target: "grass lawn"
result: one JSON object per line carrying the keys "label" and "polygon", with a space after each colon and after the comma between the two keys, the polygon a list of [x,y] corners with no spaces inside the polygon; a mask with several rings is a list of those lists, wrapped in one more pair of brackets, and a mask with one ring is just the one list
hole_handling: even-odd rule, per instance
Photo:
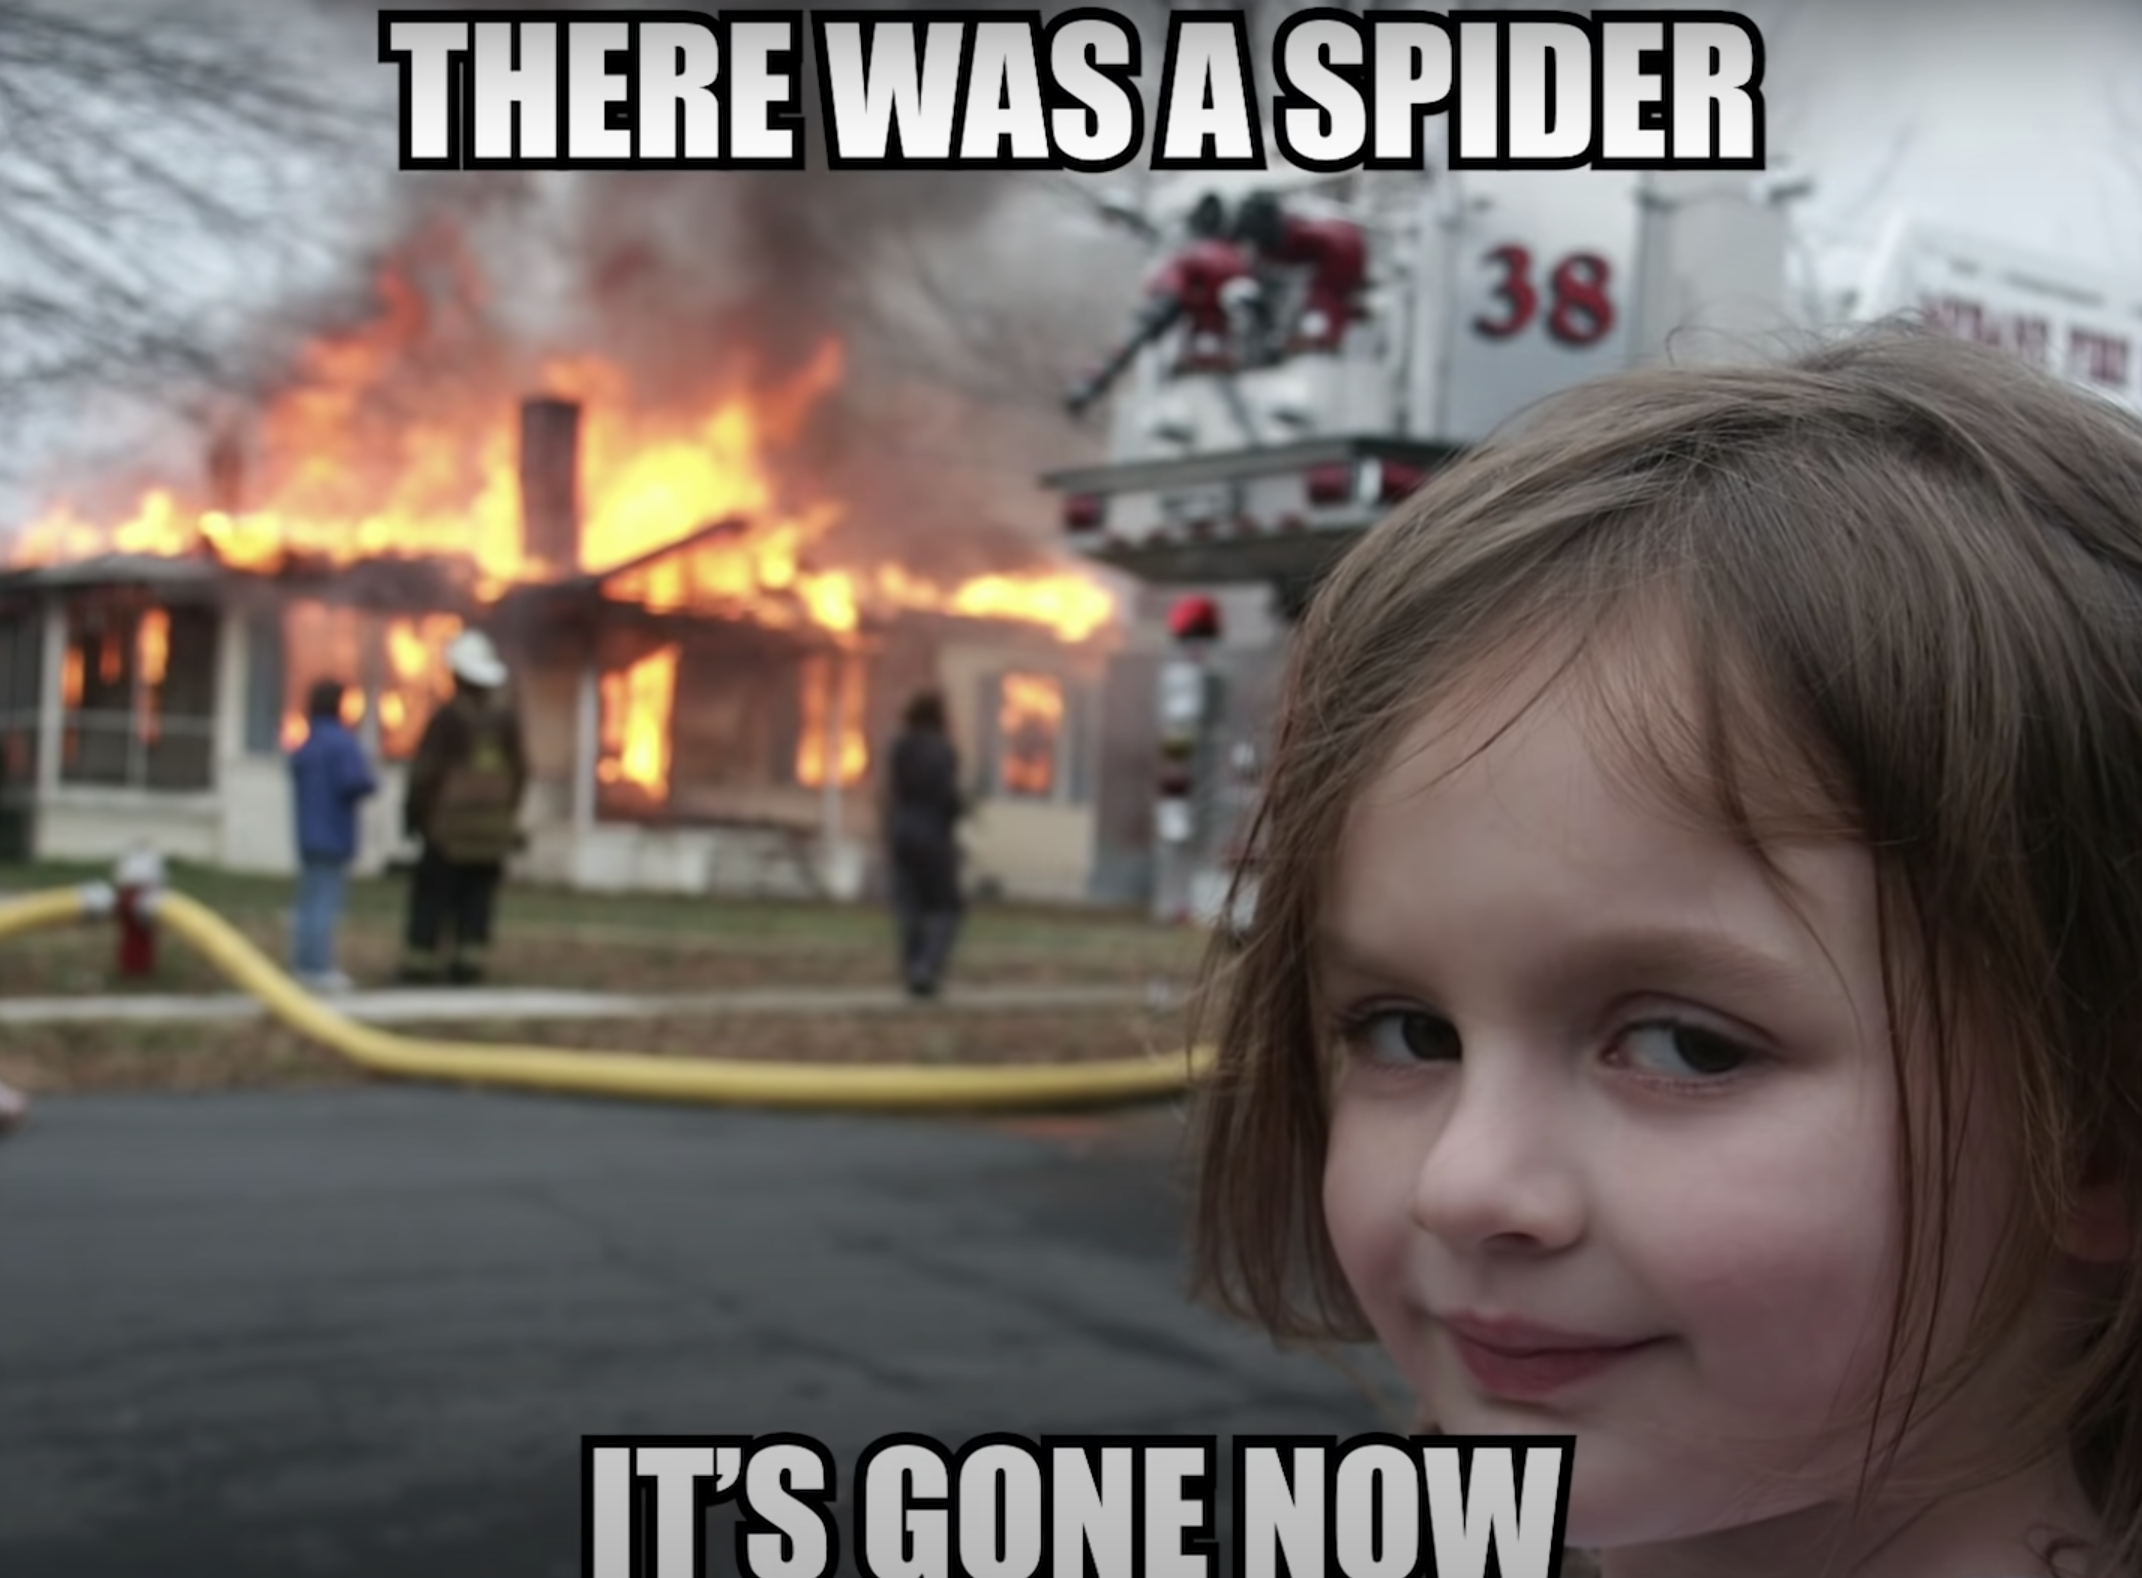
{"label": "grass lawn", "polygon": [[[496,985],[664,993],[751,986],[868,985],[894,982],[890,918],[881,908],[759,899],[580,894],[509,884],[500,897],[490,976]],[[686,1056],[843,1061],[996,1062],[1083,1059],[1182,1046],[1182,1016],[1133,1007],[989,1013],[917,1004],[899,1013],[739,1016],[521,1023],[483,1022],[400,1027],[407,1035]],[[359,1081],[367,1077],[340,1058],[271,1022],[224,1024],[27,1024],[0,1027],[0,1078],[28,1089],[201,1089]],[[971,910],[954,963],[954,983],[1188,988],[1206,943],[1199,930],[1162,926],[1137,913],[991,904]],[[0,997],[229,991],[229,984],[175,935],[160,939],[157,975],[146,981],[118,981],[109,921],[0,941]],[[214,909],[277,960],[283,958],[291,882],[176,864],[169,884]],[[389,878],[354,882],[341,938],[341,965],[363,984],[385,984],[394,969],[406,883]],[[0,892],[11,895],[106,878],[104,867],[0,865]]]}

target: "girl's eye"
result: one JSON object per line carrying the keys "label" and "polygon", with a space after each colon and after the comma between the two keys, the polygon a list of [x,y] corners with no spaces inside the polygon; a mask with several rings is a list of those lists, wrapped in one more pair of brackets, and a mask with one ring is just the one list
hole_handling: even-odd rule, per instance
{"label": "girl's eye", "polygon": [[1757,1054],[1728,1037],[1698,1025],[1683,1022],[1663,1021],[1632,1026],[1618,1039],[1628,1062],[1643,1072],[1672,1080],[1715,1080],[1740,1072]]}
{"label": "girl's eye", "polygon": [[1348,1049],[1372,1063],[1402,1064],[1455,1060],[1460,1055],[1461,1043],[1456,1027],[1438,1016],[1418,1010],[1382,1009],[1352,1014],[1341,1024],[1341,1039]]}

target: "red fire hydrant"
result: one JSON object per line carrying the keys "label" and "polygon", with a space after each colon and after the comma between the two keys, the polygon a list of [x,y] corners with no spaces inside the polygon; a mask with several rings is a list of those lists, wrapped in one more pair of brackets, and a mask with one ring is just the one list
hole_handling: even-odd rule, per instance
{"label": "red fire hydrant", "polygon": [[153,849],[141,845],[118,860],[114,875],[118,937],[117,970],[121,978],[143,978],[154,974],[156,953],[153,918],[156,901],[164,882],[163,858]]}

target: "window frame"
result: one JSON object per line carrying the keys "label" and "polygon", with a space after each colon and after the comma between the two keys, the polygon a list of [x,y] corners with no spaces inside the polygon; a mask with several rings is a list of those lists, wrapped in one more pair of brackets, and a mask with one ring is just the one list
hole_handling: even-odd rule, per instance
{"label": "window frame", "polygon": [[[62,628],[59,703],[59,755],[53,779],[62,790],[111,790],[159,795],[197,795],[216,791],[223,609],[212,599],[171,595],[160,588],[126,585],[71,587],[60,595],[56,610]],[[90,642],[109,639],[94,628],[97,615],[118,616],[124,630],[120,679],[98,682],[100,690],[124,689],[124,706],[91,704]],[[124,764],[119,774],[84,770],[82,759],[86,740],[117,735],[125,739]],[[166,630],[162,675],[153,682],[146,678],[141,658],[143,629],[150,614],[164,614]],[[159,748],[172,739],[199,742],[198,769],[160,777],[159,759],[185,762],[185,757],[161,758]],[[199,710],[171,710],[166,695],[173,688],[200,696]],[[181,662],[196,670],[183,675],[188,685],[173,686]],[[201,641],[180,640],[180,628],[189,626]],[[79,696],[69,700],[79,665]]]}

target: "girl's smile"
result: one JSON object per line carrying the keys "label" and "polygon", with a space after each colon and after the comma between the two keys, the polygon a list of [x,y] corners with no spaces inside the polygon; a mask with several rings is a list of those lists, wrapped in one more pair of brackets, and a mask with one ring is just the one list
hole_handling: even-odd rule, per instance
{"label": "girl's smile", "polygon": [[1655,1348],[1663,1338],[1629,1340],[1568,1332],[1523,1321],[1462,1315],[1444,1315],[1436,1318],[1461,1364],[1485,1396],[1511,1402],[1546,1401]]}

